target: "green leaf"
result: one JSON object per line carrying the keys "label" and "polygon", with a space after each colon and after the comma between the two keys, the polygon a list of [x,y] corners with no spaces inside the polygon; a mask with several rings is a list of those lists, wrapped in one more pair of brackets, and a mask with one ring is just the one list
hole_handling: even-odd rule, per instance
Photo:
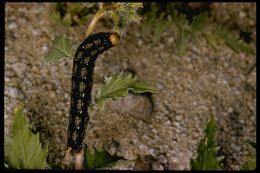
{"label": "green leaf", "polygon": [[202,31],[205,27],[205,25],[208,19],[208,13],[201,13],[198,15],[194,16],[193,21],[192,19],[192,24],[191,24],[193,29],[198,31]]}
{"label": "green leaf", "polygon": [[252,155],[253,156],[248,157],[248,161],[243,164],[241,168],[241,170],[255,170],[256,168],[256,156]]}
{"label": "green leaf", "polygon": [[197,43],[199,39],[199,35],[204,32],[207,28],[206,27],[206,23],[208,20],[208,13],[201,13],[201,14],[194,16],[191,24],[191,35],[193,39],[195,42],[196,43]]}
{"label": "green leaf", "polygon": [[226,45],[230,47],[231,49],[237,53],[244,52],[248,54],[256,55],[255,54],[255,49],[250,46],[241,40],[240,40],[228,32],[228,31],[221,28],[217,28],[215,32],[215,34],[216,34],[225,40]]}
{"label": "green leaf", "polygon": [[187,40],[187,36],[186,32],[183,27],[178,27],[178,34],[176,40],[176,47],[179,55],[183,55],[185,51],[185,44]]}
{"label": "green leaf", "polygon": [[242,52],[246,52],[244,53],[255,55],[255,50],[250,46],[243,42],[239,40],[234,38],[226,37],[225,40],[227,45],[233,50],[238,53]]}
{"label": "green leaf", "polygon": [[73,50],[70,40],[64,36],[56,36],[51,47],[46,55],[45,54],[44,61],[47,62],[55,62],[61,59],[61,58],[68,57],[74,57],[73,55],[75,51],[76,50]]}
{"label": "green leaf", "polygon": [[131,74],[129,74],[125,75],[121,73],[119,74],[114,74],[107,78],[106,76],[105,79],[105,83],[98,92],[95,98],[95,102],[98,106],[103,107],[105,99],[111,98],[114,100],[118,99],[117,98],[126,96],[128,93],[128,91],[132,91],[135,93],[155,92],[156,90],[152,87],[142,82],[137,81],[136,77],[135,77]]}
{"label": "green leaf", "polygon": [[91,8],[95,6],[96,4],[97,3],[89,2],[85,2],[80,4],[82,4],[82,5],[88,8]]}
{"label": "green leaf", "polygon": [[106,167],[110,167],[114,165],[117,161],[123,159],[122,157],[113,156],[109,154],[109,153],[104,150],[97,151],[94,147],[94,153],[92,153],[88,150],[85,151],[85,158],[84,165],[85,169],[101,169]]}
{"label": "green leaf", "polygon": [[23,105],[20,105],[15,111],[15,115],[13,124],[12,129],[12,136],[8,142],[6,146],[6,152],[7,158],[6,158],[9,165],[9,167],[17,169],[44,169],[48,167],[46,160],[48,152],[47,146],[44,148],[42,148],[42,145],[39,140],[39,134],[33,134],[30,129],[31,129],[31,125],[29,124],[27,119],[23,113]]}
{"label": "green leaf", "polygon": [[54,11],[49,14],[49,18],[51,22],[51,23],[56,24],[60,22],[61,21],[61,17],[59,12],[55,11]]}
{"label": "green leaf", "polygon": [[108,13],[110,13],[114,21],[116,26],[115,28],[116,28],[120,27],[118,28],[122,29],[128,24],[132,22],[137,22],[138,24],[141,19],[141,17],[137,12],[137,11],[139,8],[143,8],[143,4],[141,3],[128,3],[122,2],[120,3],[115,3],[115,8],[108,11]]}
{"label": "green leaf", "polygon": [[220,170],[222,169],[220,161],[221,162],[224,158],[224,156],[219,156],[218,157],[217,152],[220,148],[215,146],[214,142],[214,138],[216,127],[216,123],[213,116],[211,116],[205,129],[205,134],[204,138],[200,141],[197,152],[197,158],[195,159],[191,159],[191,169],[194,170]]}
{"label": "green leaf", "polygon": [[72,18],[71,13],[66,13],[62,20],[63,24],[66,26],[71,26],[72,22]]}
{"label": "green leaf", "polygon": [[[78,14],[83,10],[85,9],[83,8],[90,8],[94,6],[96,4],[94,3],[70,3],[67,7],[68,12],[72,13],[71,14],[71,15]],[[87,4],[93,5],[90,7],[88,5]]]}
{"label": "green leaf", "polygon": [[224,38],[222,38],[217,35],[213,33],[205,32],[203,32],[203,36],[207,39],[207,41],[211,47],[215,50],[217,50],[217,45],[220,45],[225,43],[226,42],[222,39]]}
{"label": "green leaf", "polygon": [[156,43],[161,37],[162,33],[168,29],[172,23],[171,19],[169,17],[165,20],[162,18],[164,18],[166,14],[165,13],[161,13],[159,18],[154,21],[157,24],[152,28],[154,29],[153,38],[153,42]]}
{"label": "green leaf", "polygon": [[4,162],[4,168],[9,168],[9,165],[8,164]]}
{"label": "green leaf", "polygon": [[249,139],[248,138],[245,142],[249,144],[255,149],[256,149],[256,143]]}

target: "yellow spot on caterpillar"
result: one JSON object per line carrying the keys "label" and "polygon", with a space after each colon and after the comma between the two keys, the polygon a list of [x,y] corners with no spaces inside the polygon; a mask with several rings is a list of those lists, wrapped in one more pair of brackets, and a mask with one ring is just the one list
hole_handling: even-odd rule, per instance
{"label": "yellow spot on caterpillar", "polygon": [[119,35],[117,33],[113,33],[109,36],[109,40],[110,40],[112,45],[114,45],[118,44],[119,40]]}
{"label": "yellow spot on caterpillar", "polygon": [[79,52],[75,60],[77,61],[81,59],[82,57],[83,52],[81,52],[83,51]]}
{"label": "yellow spot on caterpillar", "polygon": [[87,69],[84,67],[83,69],[82,67],[81,73],[81,77],[84,78],[85,77],[87,73]]}
{"label": "yellow spot on caterpillar", "polygon": [[94,45],[92,43],[89,43],[85,45],[81,48],[86,49],[90,48]]}
{"label": "yellow spot on caterpillar", "polygon": [[85,93],[83,93],[79,95],[81,95],[81,97],[83,97],[85,96]]}
{"label": "yellow spot on caterpillar", "polygon": [[104,48],[105,47],[102,46],[98,47],[98,50],[102,51]]}
{"label": "yellow spot on caterpillar", "polygon": [[97,52],[97,50],[95,50],[91,52],[91,54],[92,56],[96,54]]}
{"label": "yellow spot on caterpillar", "polygon": [[77,109],[80,110],[81,110],[83,104],[81,100],[82,99],[79,99],[77,105]]}
{"label": "yellow spot on caterpillar", "polygon": [[81,121],[81,120],[77,115],[75,118],[75,125],[78,126],[79,126],[79,125]]}
{"label": "yellow spot on caterpillar", "polygon": [[93,44],[100,44],[101,42],[101,40],[99,39],[97,40],[92,41],[95,43]]}
{"label": "yellow spot on caterpillar", "polygon": [[84,64],[87,65],[88,65],[90,58],[91,57],[86,57],[84,61]]}
{"label": "yellow spot on caterpillar", "polygon": [[80,82],[79,88],[81,93],[82,93],[86,86],[85,85],[83,82]]}
{"label": "yellow spot on caterpillar", "polygon": [[78,136],[75,130],[72,135],[72,140],[75,141],[76,141],[76,140]]}

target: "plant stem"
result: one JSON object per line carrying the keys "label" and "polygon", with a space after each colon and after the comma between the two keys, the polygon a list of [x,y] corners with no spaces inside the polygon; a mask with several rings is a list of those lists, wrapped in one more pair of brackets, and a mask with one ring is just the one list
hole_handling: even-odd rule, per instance
{"label": "plant stem", "polygon": [[75,165],[74,165],[76,170],[82,170],[83,168],[83,162],[84,158],[83,155],[84,157],[84,152],[82,151],[78,154],[76,154],[75,159]]}
{"label": "plant stem", "polygon": [[117,4],[114,4],[110,5],[105,5],[107,6],[100,5],[100,9],[98,11],[92,19],[91,23],[90,23],[85,35],[87,37],[92,33],[94,29],[96,24],[100,18],[106,14],[107,14],[106,12],[110,10],[114,9],[119,5]]}
{"label": "plant stem", "polygon": [[105,13],[104,14],[104,10],[102,10],[103,8],[99,10],[92,19],[91,23],[90,23],[85,35],[87,37],[92,33],[97,22]]}

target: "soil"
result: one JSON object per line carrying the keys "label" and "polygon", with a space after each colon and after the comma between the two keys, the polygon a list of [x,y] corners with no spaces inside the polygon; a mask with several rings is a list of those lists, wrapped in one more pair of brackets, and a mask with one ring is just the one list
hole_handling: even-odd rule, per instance
{"label": "soil", "polygon": [[[223,45],[220,52],[214,51],[203,39],[198,40],[198,44],[188,43],[185,55],[177,56],[175,46],[176,33],[172,27],[163,33],[159,42],[155,44],[140,36],[140,25],[130,25],[120,41],[119,45],[99,56],[96,63],[93,90],[93,96],[102,83],[105,76],[110,76],[113,72],[130,71],[134,73],[138,79],[156,88],[158,92],[149,96],[132,94],[115,102],[111,100],[106,103],[105,111],[96,108],[91,112],[85,141],[89,148],[104,148],[112,154],[116,154],[130,160],[116,164],[112,169],[134,169],[135,160],[149,164],[149,169],[164,170],[190,170],[190,159],[196,157],[196,151],[199,141],[203,136],[203,130],[210,115],[214,115],[217,122],[216,142],[221,147],[221,154],[225,156],[224,169],[229,170],[238,170],[245,161],[245,157],[256,152],[244,141],[249,138],[255,141],[256,137],[256,74],[255,69],[247,75],[248,70],[255,62],[257,57],[242,53],[238,54]],[[40,139],[44,144],[48,143],[49,149],[48,163],[52,166],[62,167],[61,162],[64,156],[66,148],[72,68],[72,58],[66,58],[57,63],[43,63],[43,58],[49,48],[50,43],[56,34],[61,33],[69,37],[77,46],[84,38],[86,26],[76,26],[69,29],[62,27],[55,28],[50,23],[48,16],[52,3],[6,3],[5,8],[5,114],[5,135],[10,135],[13,111],[20,102],[24,102],[26,106],[25,113],[30,118],[34,131],[40,133]],[[244,10],[247,15],[242,15],[243,21],[255,21],[255,17],[250,10]],[[96,32],[108,30],[98,23]],[[242,3],[238,6],[244,9],[247,3]],[[241,26],[242,21],[236,23]],[[228,10],[224,13],[229,16]],[[246,17],[251,20],[244,19]]]}

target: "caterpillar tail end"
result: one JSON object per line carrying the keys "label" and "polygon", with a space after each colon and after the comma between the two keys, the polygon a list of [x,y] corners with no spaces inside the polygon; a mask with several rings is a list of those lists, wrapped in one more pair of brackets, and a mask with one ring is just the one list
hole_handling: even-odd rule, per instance
{"label": "caterpillar tail end", "polygon": [[79,170],[83,169],[84,153],[84,151],[82,150],[78,152],[74,152],[70,146],[65,152],[65,156],[62,162],[63,162],[64,165],[66,165],[66,167],[72,164],[73,168],[77,170]]}
{"label": "caterpillar tail end", "polygon": [[74,166],[76,167],[73,167],[77,170],[82,170],[83,168],[84,154],[83,150],[79,151],[81,152],[75,154],[75,162]]}

